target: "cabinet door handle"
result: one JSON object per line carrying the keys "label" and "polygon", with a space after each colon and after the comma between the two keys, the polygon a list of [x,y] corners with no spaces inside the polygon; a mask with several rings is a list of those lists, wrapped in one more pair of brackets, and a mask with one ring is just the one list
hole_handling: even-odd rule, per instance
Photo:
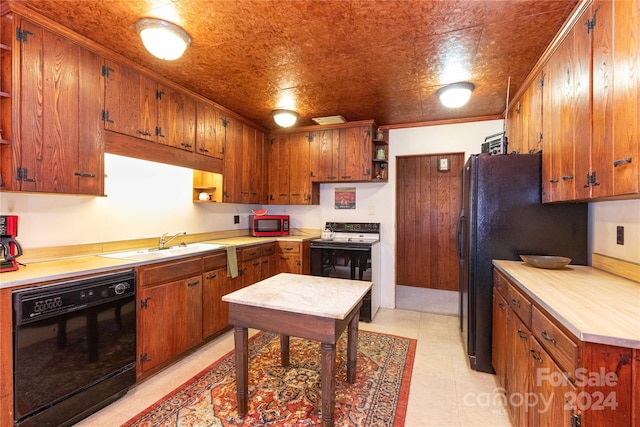
{"label": "cabinet door handle", "polygon": [[632,157],[627,157],[629,158],[615,160],[613,163],[613,166],[616,167],[622,164],[627,163],[631,163],[632,161]]}
{"label": "cabinet door handle", "polygon": [[352,177],[350,176],[341,176],[342,179],[349,179]]}
{"label": "cabinet door handle", "polygon": [[528,341],[528,337],[527,335],[523,333],[521,329],[518,329],[517,333],[519,337],[520,338],[526,341]]}
{"label": "cabinet door handle", "polygon": [[207,280],[213,279],[217,277],[217,274],[215,273],[213,274],[211,274],[206,277]]}
{"label": "cabinet door handle", "polygon": [[192,287],[196,286],[200,284],[200,281],[193,281],[195,282],[191,282],[187,284],[188,287]]}
{"label": "cabinet door handle", "polygon": [[541,333],[542,338],[551,343],[555,345],[556,345],[556,339],[548,335],[546,330],[543,330]]}
{"label": "cabinet door handle", "polygon": [[573,176],[571,175],[566,175],[561,177],[563,178],[561,179],[566,180],[573,179]]}
{"label": "cabinet door handle", "polygon": [[191,144],[184,142],[182,142],[181,145],[182,146],[186,148],[191,148],[192,146]]}
{"label": "cabinet door handle", "polygon": [[295,249],[292,247],[284,247],[283,250],[290,251]]}
{"label": "cabinet door handle", "polygon": [[136,134],[137,133],[144,136],[150,136],[151,134],[151,133],[145,130],[144,131],[142,130],[136,130]]}
{"label": "cabinet door handle", "polygon": [[551,179],[553,180],[548,181],[553,184],[554,183],[556,183],[560,181],[557,179]]}
{"label": "cabinet door handle", "polygon": [[75,172],[74,174],[75,176],[86,177],[92,178],[96,176],[96,175],[91,173]]}
{"label": "cabinet door handle", "polygon": [[514,299],[512,299],[511,302],[512,305],[519,308],[521,306],[520,302]]}
{"label": "cabinet door handle", "polygon": [[199,151],[204,153],[208,153],[210,151],[207,148],[201,147],[200,146]]}
{"label": "cabinet door handle", "polygon": [[328,176],[327,179],[333,179],[331,180],[338,178],[335,176]]}
{"label": "cabinet door handle", "polygon": [[540,363],[543,363],[543,359],[539,356],[537,355],[535,350],[533,349],[531,349],[530,352],[533,359]]}
{"label": "cabinet door handle", "polygon": [[498,304],[498,305],[501,310],[504,311],[506,310],[506,307],[501,303]]}

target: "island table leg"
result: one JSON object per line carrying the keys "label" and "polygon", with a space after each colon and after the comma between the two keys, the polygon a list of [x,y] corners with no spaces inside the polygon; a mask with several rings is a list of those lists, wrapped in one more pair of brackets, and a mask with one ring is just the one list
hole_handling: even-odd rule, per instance
{"label": "island table leg", "polygon": [[285,368],[289,366],[290,362],[289,355],[289,348],[290,336],[281,334],[280,337],[281,362],[281,365]]}
{"label": "island table leg", "polygon": [[331,343],[321,343],[321,379],[322,423],[322,427],[334,427],[335,394],[335,371],[336,349],[336,345]]}
{"label": "island table leg", "polygon": [[238,412],[240,416],[244,416],[248,410],[248,328],[242,327],[235,327],[234,334],[235,357],[236,369],[237,402],[238,406]]}
{"label": "island table leg", "polygon": [[348,326],[347,331],[347,379],[348,383],[353,384],[355,383],[356,373],[357,350],[358,340],[359,313],[356,313],[352,318]]}

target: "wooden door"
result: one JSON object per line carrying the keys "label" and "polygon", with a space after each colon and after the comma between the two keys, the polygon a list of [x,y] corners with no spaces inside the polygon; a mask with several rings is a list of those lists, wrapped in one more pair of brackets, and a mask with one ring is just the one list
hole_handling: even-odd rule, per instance
{"label": "wooden door", "polygon": [[530,425],[538,427],[570,427],[575,425],[572,421],[573,416],[578,414],[576,405],[585,399],[578,399],[577,390],[563,372],[536,340],[531,336],[530,357],[530,365],[531,375],[534,380],[531,384],[530,392],[538,398],[538,405],[528,409],[531,413]]}
{"label": "wooden door", "polygon": [[540,73],[527,92],[525,111],[525,132],[527,132],[526,138],[528,141],[528,148],[527,153],[536,153],[542,150],[543,131],[542,124],[542,107],[544,91],[543,80],[542,74]]}
{"label": "wooden door", "polygon": [[523,119],[525,114],[524,109],[524,99],[526,96],[526,92],[522,99],[515,104],[508,112],[506,126],[506,131],[508,143],[508,148],[509,152],[520,153],[525,153],[527,144],[523,132]]}
{"label": "wooden door", "polygon": [[21,20],[21,29],[27,36],[20,46],[20,62],[22,85],[20,101],[20,134],[14,145],[16,166],[22,170],[19,186],[21,191],[37,191],[59,193],[101,195],[103,186],[103,144],[99,118],[102,104],[100,68],[101,58],[71,41],[26,20]]}
{"label": "wooden door", "polygon": [[595,18],[595,26],[593,30],[593,131],[592,172],[596,172],[596,179],[600,185],[592,187],[592,197],[597,197],[635,193],[640,191],[639,167],[640,145],[638,131],[640,112],[640,57],[638,53],[640,46],[640,23],[638,1],[595,1],[592,7]]}
{"label": "wooden door", "polygon": [[139,299],[142,305],[139,311],[138,346],[139,352],[138,359],[139,375],[163,364],[173,358],[178,352],[176,344],[177,338],[175,325],[181,308],[178,304],[182,290],[174,281],[166,284],[143,288],[139,290]]}
{"label": "wooden door", "polygon": [[526,396],[529,390],[530,376],[529,370],[531,357],[530,356],[530,349],[531,335],[529,330],[513,311],[507,309],[507,334],[505,343],[507,356],[505,373],[507,380],[506,386],[507,396],[514,403],[511,407],[512,415],[516,426],[527,426],[529,418],[529,408],[524,404],[517,404],[520,398]]}
{"label": "wooden door", "polygon": [[340,129],[339,146],[339,168],[338,181],[362,181],[371,179],[372,155],[372,145],[371,128],[366,126]]}
{"label": "wooden door", "polygon": [[290,138],[289,134],[276,134],[269,144],[268,168],[269,182],[269,204],[289,204],[289,186]]}
{"label": "wooden door", "polygon": [[231,291],[224,286],[229,283],[224,280],[226,273],[226,267],[227,266],[203,273],[203,291],[202,304],[203,308],[202,315],[203,313],[202,332],[203,338],[207,338],[215,334],[225,328],[228,324],[228,310],[226,313],[222,308],[222,296]]}
{"label": "wooden door", "polygon": [[504,297],[494,289],[493,298],[492,333],[492,364],[498,378],[500,384],[506,391],[506,371],[508,364],[507,338],[508,334],[507,315],[507,304]]}
{"label": "wooden door", "polygon": [[[402,157],[397,158],[397,223],[396,284],[401,285],[458,291],[459,266],[456,250],[456,226],[461,204],[461,180],[465,154],[459,153]],[[438,161],[442,158],[449,158],[450,166],[449,171],[438,171]]]}
{"label": "wooden door", "polygon": [[166,145],[194,153],[195,148],[196,130],[196,100],[184,92],[159,84],[157,98],[158,102],[157,137],[157,142]]}
{"label": "wooden door", "polygon": [[105,129],[111,131],[151,141],[156,141],[157,111],[157,85],[155,81],[136,71],[107,59],[105,63],[105,108],[104,123]]}
{"label": "wooden door", "polygon": [[223,180],[223,202],[228,203],[242,203],[242,194],[243,144],[243,128],[242,123],[229,117],[219,119],[224,123],[225,135],[225,156]]}
{"label": "wooden door", "polygon": [[290,133],[289,188],[289,204],[303,205],[307,204],[311,204],[311,179],[309,175],[310,167],[310,139],[313,137],[307,132]]}
{"label": "wooden door", "polygon": [[224,127],[221,132],[222,136],[218,135],[219,117],[218,110],[211,105],[203,102],[197,102],[196,107],[197,124],[196,143],[196,153],[220,159],[224,159]]}
{"label": "wooden door", "polygon": [[310,161],[311,181],[326,182],[337,181],[339,173],[339,158],[340,154],[339,150],[340,146],[339,143],[340,133],[339,129],[325,129],[311,132],[310,151]]}

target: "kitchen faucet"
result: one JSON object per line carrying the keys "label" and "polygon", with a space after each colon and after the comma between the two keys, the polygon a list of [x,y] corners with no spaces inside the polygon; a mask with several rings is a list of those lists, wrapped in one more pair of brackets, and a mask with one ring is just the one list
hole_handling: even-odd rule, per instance
{"label": "kitchen faucet", "polygon": [[176,234],[168,239],[165,239],[166,235],[167,237],[168,232],[165,233],[160,237],[158,245],[158,249],[162,250],[163,249],[168,249],[167,244],[178,236],[180,235],[184,235],[187,233],[183,231]]}

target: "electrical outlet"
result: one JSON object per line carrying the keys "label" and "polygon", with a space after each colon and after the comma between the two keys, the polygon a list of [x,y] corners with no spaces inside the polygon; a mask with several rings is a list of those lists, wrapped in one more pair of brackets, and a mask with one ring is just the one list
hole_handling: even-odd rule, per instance
{"label": "electrical outlet", "polygon": [[617,228],[616,243],[619,245],[624,245],[624,227],[622,226],[617,226]]}
{"label": "electrical outlet", "polygon": [[238,215],[234,215],[234,224],[239,224],[240,222],[240,216]]}

